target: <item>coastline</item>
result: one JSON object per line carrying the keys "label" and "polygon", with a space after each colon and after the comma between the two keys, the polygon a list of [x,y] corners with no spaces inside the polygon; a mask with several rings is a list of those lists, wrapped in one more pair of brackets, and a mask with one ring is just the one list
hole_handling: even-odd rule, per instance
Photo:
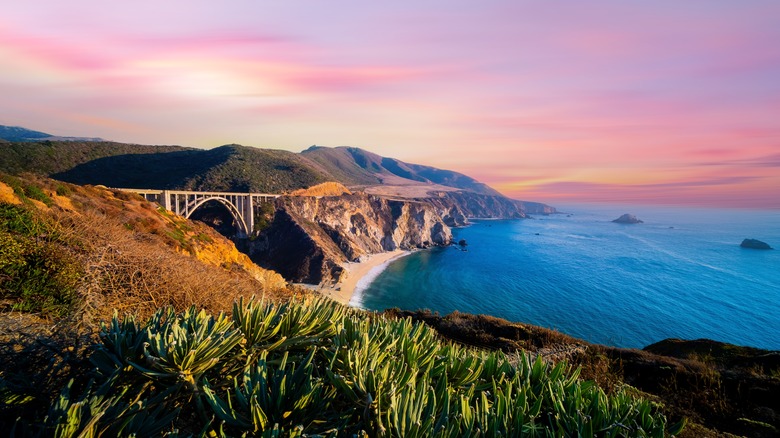
{"label": "coastline", "polygon": [[387,252],[372,254],[364,256],[364,260],[360,262],[348,262],[343,265],[345,270],[344,274],[341,281],[332,286],[322,286],[304,285],[340,303],[355,307],[359,307],[361,301],[362,291],[366,289],[370,284],[391,262],[401,257],[411,254],[412,251],[398,249]]}

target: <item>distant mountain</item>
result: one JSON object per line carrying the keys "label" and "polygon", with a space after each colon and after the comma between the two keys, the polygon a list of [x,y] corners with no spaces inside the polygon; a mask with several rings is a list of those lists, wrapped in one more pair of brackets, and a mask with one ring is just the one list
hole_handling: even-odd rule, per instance
{"label": "distant mountain", "polygon": [[38,140],[52,136],[51,134],[30,130],[20,127],[16,127],[0,125],[0,138],[11,142],[22,141],[31,141]]}
{"label": "distant mountain", "polygon": [[407,163],[396,159],[384,157],[355,147],[343,147],[329,148],[313,146],[300,154],[319,164],[342,183],[349,186],[374,185],[407,185],[411,183],[436,184],[493,196],[501,196],[501,194],[488,186],[472,178],[457,172],[422,165]]}
{"label": "distant mountain", "polygon": [[30,130],[26,128],[0,125],[0,140],[4,140],[10,142],[37,141],[43,141],[47,140],[52,141],[104,141],[103,139],[86,137],[71,137],[57,136],[42,132]]}

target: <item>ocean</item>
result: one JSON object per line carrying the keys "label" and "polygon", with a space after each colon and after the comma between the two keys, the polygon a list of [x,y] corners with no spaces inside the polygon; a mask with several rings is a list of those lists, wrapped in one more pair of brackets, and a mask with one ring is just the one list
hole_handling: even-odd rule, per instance
{"label": "ocean", "polygon": [[[780,351],[780,250],[763,251],[739,248],[743,238],[755,238],[780,248],[780,211],[767,211],[630,206],[573,205],[557,207],[566,213],[521,220],[476,220],[468,227],[453,229],[454,241],[467,240],[465,252],[456,246],[419,251],[392,262],[367,285],[360,285],[351,304],[376,311],[394,307],[405,309],[427,309],[444,314],[455,311],[490,315],[551,328],[591,342],[638,349],[666,338],[696,339],[701,338]],[[629,225],[610,222],[628,211],[646,223]]]}

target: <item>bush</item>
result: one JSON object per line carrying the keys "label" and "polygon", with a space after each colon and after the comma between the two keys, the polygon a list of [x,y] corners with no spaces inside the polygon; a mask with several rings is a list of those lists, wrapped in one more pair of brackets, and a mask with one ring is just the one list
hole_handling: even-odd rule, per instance
{"label": "bush", "polygon": [[72,190],[67,186],[63,184],[58,184],[56,187],[55,191],[58,196],[69,196],[72,194]]}
{"label": "bush", "polygon": [[54,204],[52,200],[40,187],[33,185],[27,185],[23,188],[28,198],[40,201],[41,202],[50,207]]}
{"label": "bush", "polygon": [[75,288],[82,275],[78,263],[65,251],[60,243],[56,227],[25,208],[6,204],[0,204],[0,296],[11,301],[15,310],[31,312],[40,312],[50,316],[65,316],[76,300]]}
{"label": "bush", "polygon": [[4,174],[0,176],[0,181],[11,187],[16,195],[27,203],[29,199],[37,200],[50,207],[53,203],[52,199],[38,186],[25,182],[16,177]]}

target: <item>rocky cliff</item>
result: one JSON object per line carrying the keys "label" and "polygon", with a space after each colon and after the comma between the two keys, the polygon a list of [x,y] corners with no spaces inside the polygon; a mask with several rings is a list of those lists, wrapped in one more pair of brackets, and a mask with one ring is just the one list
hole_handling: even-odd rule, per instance
{"label": "rocky cliff", "polygon": [[426,202],[395,200],[360,193],[349,195],[326,197],[283,197],[276,200],[274,217],[269,226],[255,239],[247,244],[250,257],[263,266],[272,267],[290,281],[317,284],[338,282],[343,272],[342,263],[349,261],[359,261],[363,255],[398,249],[411,249],[450,244],[452,237],[450,229],[444,222],[434,206]]}
{"label": "rocky cliff", "polygon": [[526,218],[528,214],[551,214],[556,212],[555,208],[544,204],[512,200],[503,196],[496,196],[464,191],[449,191],[435,193],[432,197],[425,198],[421,201],[432,204],[448,226],[463,226],[468,224],[468,218],[482,218],[505,219]]}

